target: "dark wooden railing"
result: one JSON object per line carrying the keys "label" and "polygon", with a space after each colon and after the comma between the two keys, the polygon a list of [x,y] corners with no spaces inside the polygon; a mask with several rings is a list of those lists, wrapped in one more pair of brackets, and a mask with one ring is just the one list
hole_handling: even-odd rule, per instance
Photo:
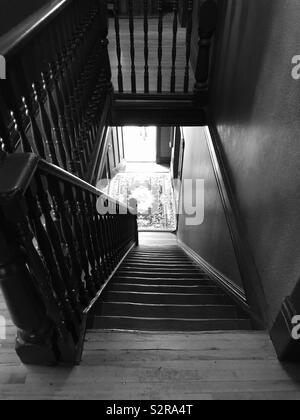
{"label": "dark wooden railing", "polygon": [[84,179],[90,171],[90,162],[96,159],[95,152],[110,110],[110,102],[106,99],[112,96],[111,74],[107,46],[108,26],[106,4],[105,0],[57,0],[50,3],[11,32],[0,39],[0,54],[6,58],[7,70],[7,80],[0,81],[0,134],[3,150],[9,153],[19,151],[32,152],[51,163],[61,167]]}
{"label": "dark wooden railing", "polygon": [[18,329],[17,344],[16,350],[22,361],[27,364],[49,364],[64,363],[73,364],[80,361],[80,354],[82,347],[88,313],[123,258],[137,242],[137,222],[136,209],[132,209],[108,197],[95,188],[71,174],[39,158],[35,154],[17,153],[6,155],[1,152],[0,158],[0,286],[11,314],[12,319]]}
{"label": "dark wooden railing", "polygon": [[[212,43],[217,21],[217,4],[215,0],[155,0],[156,7],[150,0],[114,0],[114,18],[117,65],[113,70],[117,72],[118,87],[118,94],[128,93],[159,94],[176,94],[181,93],[185,95],[194,91],[196,100],[202,93],[208,90],[210,74]],[[153,55],[149,56],[149,28],[151,24],[151,31],[157,30],[157,46],[155,44],[157,60],[153,61]],[[186,29],[180,28],[180,49],[185,43],[185,53],[179,52],[179,15],[183,12]],[[127,15],[120,15],[120,10],[124,9],[125,2],[127,1]],[[156,84],[153,83],[152,73],[156,74]],[[143,53],[141,54],[140,42],[144,43]],[[144,67],[143,78],[138,74]],[[191,77],[194,77],[194,88],[192,88]],[[114,36],[111,30],[110,37]],[[124,37],[120,36],[121,30]],[[127,27],[126,18],[129,22]],[[140,16],[135,15],[140,12]]]}

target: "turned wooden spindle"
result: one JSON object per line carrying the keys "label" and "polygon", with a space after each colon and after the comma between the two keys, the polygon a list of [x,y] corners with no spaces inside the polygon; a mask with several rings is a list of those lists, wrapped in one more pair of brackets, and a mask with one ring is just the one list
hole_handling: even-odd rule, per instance
{"label": "turned wooden spindle", "polygon": [[173,11],[174,15],[173,26],[173,32],[172,53],[172,57],[171,78],[171,84],[170,91],[171,93],[175,93],[176,89],[176,68],[177,48],[177,43],[178,23],[178,18],[179,0],[173,0]]}
{"label": "turned wooden spindle", "polygon": [[213,0],[207,0],[199,7],[199,24],[198,28],[199,40],[198,45],[199,45],[196,70],[195,76],[196,82],[194,90],[195,99],[195,103],[198,102],[202,92],[208,90],[209,84],[210,61],[211,57],[212,40],[214,35],[217,23],[217,11],[218,11],[216,2]]}
{"label": "turned wooden spindle", "polygon": [[157,91],[158,93],[162,93],[162,66],[163,46],[163,4],[162,0],[158,0],[158,12],[159,16],[158,23],[158,64],[157,85]]}
{"label": "turned wooden spindle", "polygon": [[194,1],[192,0],[188,0],[187,5],[187,18],[186,39],[186,62],[184,80],[184,93],[188,93],[189,91],[190,75],[190,69],[191,47],[192,36],[193,24],[193,11]]}

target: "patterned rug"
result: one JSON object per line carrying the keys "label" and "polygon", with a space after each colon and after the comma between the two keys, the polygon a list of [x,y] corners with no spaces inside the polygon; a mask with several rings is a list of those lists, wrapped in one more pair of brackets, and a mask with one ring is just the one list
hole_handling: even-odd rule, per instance
{"label": "patterned rug", "polygon": [[169,173],[120,173],[112,180],[109,189],[109,195],[125,203],[134,197],[138,203],[138,223],[140,231],[175,231],[177,223],[173,190],[171,182],[171,178]]}

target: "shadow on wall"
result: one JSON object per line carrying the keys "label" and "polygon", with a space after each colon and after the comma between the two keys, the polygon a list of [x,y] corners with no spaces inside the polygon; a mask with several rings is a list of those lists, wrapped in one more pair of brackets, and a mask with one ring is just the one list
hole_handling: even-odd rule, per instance
{"label": "shadow on wall", "polygon": [[300,3],[296,1],[270,0],[220,0],[220,15],[219,32],[216,42],[216,57],[212,82],[211,114],[218,133],[231,179],[232,185],[253,257],[260,276],[270,310],[265,311],[271,325],[274,321],[286,296],[290,295],[298,280],[300,271],[299,250],[300,221],[299,217],[300,199],[300,178],[299,155],[300,120],[299,114],[300,84],[291,78],[291,61],[293,56],[299,54],[300,26],[299,28]]}
{"label": "shadow on wall", "polygon": [[0,36],[8,32],[21,22],[46,4],[54,4],[59,1],[39,0],[27,0],[23,1],[17,0],[0,0]]}

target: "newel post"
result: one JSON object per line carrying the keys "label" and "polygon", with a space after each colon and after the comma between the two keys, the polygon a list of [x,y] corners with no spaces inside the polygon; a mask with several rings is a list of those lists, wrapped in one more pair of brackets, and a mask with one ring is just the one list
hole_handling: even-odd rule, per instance
{"label": "newel post", "polygon": [[100,45],[102,60],[105,71],[107,86],[108,90],[113,90],[112,79],[112,74],[110,61],[108,49],[109,39],[108,41],[109,23],[107,5],[107,0],[98,0],[99,8],[99,17]]}
{"label": "newel post", "polygon": [[198,52],[195,76],[196,81],[194,90],[195,102],[198,103],[201,101],[201,96],[203,92],[207,92],[209,85],[209,80],[211,57],[212,42],[215,31],[216,30],[218,9],[215,0],[201,0],[200,2],[198,14],[199,17],[198,22],[198,36],[199,38],[198,43],[199,47]]}
{"label": "newel post", "polygon": [[22,362],[26,364],[35,364],[52,365],[57,363],[59,355],[53,339],[54,335],[53,323],[49,319],[47,311],[42,299],[32,280],[32,275],[26,260],[26,250],[22,247],[18,235],[24,233],[24,210],[20,204],[20,200],[32,173],[36,167],[36,158],[25,155],[12,155],[0,161],[0,286],[11,317],[18,330],[16,342],[16,351]]}
{"label": "newel post", "polygon": [[138,203],[136,199],[135,198],[131,198],[129,201],[130,211],[134,220],[135,239],[136,246],[140,245],[139,244],[139,238],[138,219]]}
{"label": "newel post", "polygon": [[281,309],[271,330],[270,334],[279,359],[285,362],[300,362],[300,279],[298,283],[291,295],[284,300]]}

